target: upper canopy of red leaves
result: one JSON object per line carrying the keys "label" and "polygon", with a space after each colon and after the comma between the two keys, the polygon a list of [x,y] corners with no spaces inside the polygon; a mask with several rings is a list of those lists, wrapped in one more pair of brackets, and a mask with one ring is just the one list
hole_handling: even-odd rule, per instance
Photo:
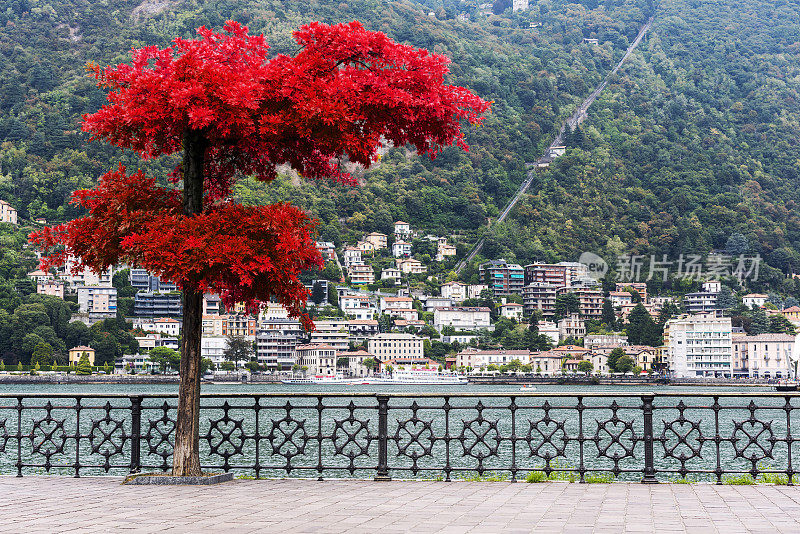
{"label": "upper canopy of red leaves", "polygon": [[100,85],[110,88],[109,104],[85,118],[84,129],[97,138],[104,138],[115,145],[130,148],[147,158],[179,151],[185,129],[201,130],[208,139],[206,179],[210,198],[226,195],[236,174],[254,174],[264,181],[274,177],[276,165],[288,164],[305,176],[315,178],[327,177],[346,182],[353,180],[332,161],[344,157],[368,167],[374,160],[383,138],[399,146],[412,143],[420,153],[434,153],[454,141],[464,147],[460,119],[476,122],[491,105],[465,89],[444,84],[448,58],[394,42],[382,33],[366,31],[359,22],[330,26],[318,23],[307,24],[293,35],[303,49],[294,57],[279,55],[270,60],[263,36],[250,36],[246,27],[229,21],[221,34],[201,26],[198,40],[175,39],[173,47],[161,50],[153,46],[133,51],[133,63],[104,69],[91,67]]}

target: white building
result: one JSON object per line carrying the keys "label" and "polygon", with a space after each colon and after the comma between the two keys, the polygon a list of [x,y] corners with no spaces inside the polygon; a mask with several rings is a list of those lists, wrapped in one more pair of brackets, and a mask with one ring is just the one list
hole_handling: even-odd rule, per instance
{"label": "white building", "polygon": [[621,334],[586,334],[584,337],[584,347],[590,350],[597,348],[622,346],[628,344],[628,340],[627,335]]}
{"label": "white building", "polygon": [[530,364],[534,373],[545,375],[552,375],[557,372],[560,372],[562,367],[563,355],[559,353],[551,351],[543,351],[541,352],[534,352],[530,354]]}
{"label": "white building", "polygon": [[445,243],[446,244],[439,243],[437,246],[437,250],[436,261],[444,261],[446,258],[456,256],[457,252],[456,247]]}
{"label": "white building", "polygon": [[467,297],[467,285],[457,281],[453,281],[441,285],[440,290],[442,297],[451,299],[455,303],[462,303]]}
{"label": "white building", "polygon": [[473,330],[476,329],[488,329],[490,326],[490,309],[487,307],[453,307],[449,308],[437,308],[434,312],[434,326],[439,330],[445,326],[451,326],[457,329]]}
{"label": "white building", "polygon": [[424,311],[429,312],[433,312],[436,308],[447,307],[451,307],[455,304],[452,298],[446,297],[440,297],[428,296],[424,301]]}
{"label": "white building", "polygon": [[514,360],[518,360],[522,365],[526,365],[530,363],[530,357],[531,353],[527,350],[515,350],[493,349],[486,350],[466,349],[456,354],[456,367],[471,367],[474,369],[484,368],[492,364],[500,366],[509,363]]}
{"label": "white building", "polygon": [[312,375],[334,376],[336,372],[337,349],[331,345],[321,344],[307,344],[303,345],[297,345],[295,349],[297,358],[297,364],[303,367],[307,367],[307,374]]}
{"label": "white building", "polygon": [[558,344],[560,340],[559,333],[559,329],[556,323],[548,321],[539,321],[537,325],[538,331],[540,335],[547,335],[551,340],[554,346]]}
{"label": "white building", "polygon": [[256,354],[258,362],[270,370],[290,370],[296,362],[296,354],[295,349],[297,345],[297,337],[291,333],[284,330],[275,329],[271,330],[260,330],[256,336]]}
{"label": "white building", "polygon": [[377,370],[377,365],[371,372],[368,367],[364,365],[364,361],[370,359],[375,359],[374,355],[366,351],[360,350],[356,351],[341,351],[337,353],[337,359],[344,357],[348,358],[348,372],[350,376],[361,377],[369,376]]}
{"label": "white building", "polygon": [[522,10],[525,10],[529,8],[529,0],[513,0],[512,5],[512,11],[515,12]]}
{"label": "white building", "polygon": [[158,332],[170,336],[180,336],[181,323],[175,319],[169,318],[159,318],[154,320],[148,319],[141,319],[136,326],[146,332]]}
{"label": "white building", "polygon": [[732,337],[732,326],[730,317],[720,317],[713,313],[678,317],[668,321],[665,327],[664,338],[670,372],[677,378],[704,376],[731,377],[733,372]]}
{"label": "white building", "polygon": [[750,336],[734,336],[732,342],[734,369],[734,374],[740,376],[747,376],[751,378],[785,378],[790,376],[791,357],[795,346],[795,336],[786,334],[769,333]]}
{"label": "white building", "polygon": [[368,295],[343,295],[339,297],[339,305],[343,312],[350,318],[360,320],[372,320],[375,318],[376,308]]}
{"label": "white building", "polygon": [[345,321],[343,325],[340,329],[322,329],[318,326],[316,330],[310,334],[310,344],[321,344],[333,346],[336,350],[343,351],[349,349],[350,334]]}
{"label": "white building", "polygon": [[402,221],[398,221],[394,223],[394,231],[396,239],[405,239],[411,236],[411,229],[409,223]]}
{"label": "white building", "polygon": [[410,257],[412,248],[412,244],[405,241],[399,240],[394,243],[392,247],[393,256],[399,258]]}
{"label": "white building", "polygon": [[17,211],[7,202],[3,200],[0,200],[0,223],[7,223],[17,225],[18,223]]}
{"label": "white building", "polygon": [[228,342],[227,337],[221,336],[204,336],[201,339],[201,358],[209,358],[217,367],[226,361],[224,357],[224,353],[228,348]]}
{"label": "white building", "polygon": [[347,246],[344,250],[344,264],[346,269],[353,265],[361,265],[363,264],[361,255],[362,251],[357,247]]}
{"label": "white building", "polygon": [[364,240],[372,244],[375,250],[386,248],[388,243],[386,235],[381,233],[376,232],[372,232],[366,236]]}
{"label": "white building", "polygon": [[512,319],[517,320],[521,319],[523,314],[523,305],[516,303],[505,303],[500,306],[500,315],[504,317]]}
{"label": "white building", "polygon": [[407,274],[421,274],[427,272],[427,266],[423,265],[420,261],[412,258],[403,259],[399,257],[396,261],[397,267],[402,273]]}
{"label": "white building", "polygon": [[386,280],[391,279],[395,280],[396,285],[400,281],[402,274],[400,270],[396,268],[390,267],[382,270],[381,273],[381,280]]}
{"label": "white building", "polygon": [[474,284],[468,286],[467,291],[467,298],[479,298],[483,291],[488,289],[488,285],[484,284]]}
{"label": "white building", "polygon": [[88,315],[90,322],[97,321],[107,318],[112,318],[116,317],[117,305],[117,291],[115,287],[92,286],[80,286],[77,291],[78,295],[79,313]]}
{"label": "white building", "polygon": [[558,321],[559,337],[560,340],[564,340],[568,338],[578,339],[583,338],[586,333],[586,330],[584,320],[577,314],[571,314],[570,316],[563,318]]}
{"label": "white building", "polygon": [[763,307],[769,295],[752,293],[750,294],[744,295],[742,299],[743,305],[747,306],[751,308],[758,307]]}
{"label": "white building", "polygon": [[404,333],[381,333],[368,340],[368,352],[375,355],[380,361],[384,361],[393,359],[424,358],[423,339],[415,335]]}
{"label": "white building", "polygon": [[391,297],[381,296],[379,302],[380,309],[384,314],[386,309],[390,308],[397,309],[413,309],[413,299],[409,297]]}
{"label": "white building", "polygon": [[351,283],[356,284],[370,284],[374,283],[374,273],[373,269],[370,265],[358,264],[352,264],[348,269],[348,273]]}

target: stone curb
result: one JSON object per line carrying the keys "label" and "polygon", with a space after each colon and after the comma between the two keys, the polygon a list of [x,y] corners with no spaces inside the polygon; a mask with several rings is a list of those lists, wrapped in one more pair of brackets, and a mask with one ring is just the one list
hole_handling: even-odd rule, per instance
{"label": "stone curb", "polygon": [[207,475],[195,476],[174,476],[162,474],[137,474],[127,476],[122,483],[124,485],[207,485],[218,484],[231,481],[233,480],[233,472],[226,473],[216,473]]}

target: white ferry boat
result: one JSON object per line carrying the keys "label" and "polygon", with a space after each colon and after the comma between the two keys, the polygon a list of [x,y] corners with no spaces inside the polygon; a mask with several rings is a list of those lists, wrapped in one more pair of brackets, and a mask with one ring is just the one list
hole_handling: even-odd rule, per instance
{"label": "white ferry boat", "polygon": [[373,377],[365,377],[357,381],[356,384],[373,385],[464,385],[468,384],[468,380],[451,373],[440,374],[434,369],[413,369],[411,370],[396,370],[389,376],[381,375]]}
{"label": "white ferry boat", "polygon": [[294,377],[280,380],[283,384],[300,385],[334,384],[347,385],[361,383],[361,379],[355,379],[345,378],[341,376],[321,375],[316,375],[309,377]]}

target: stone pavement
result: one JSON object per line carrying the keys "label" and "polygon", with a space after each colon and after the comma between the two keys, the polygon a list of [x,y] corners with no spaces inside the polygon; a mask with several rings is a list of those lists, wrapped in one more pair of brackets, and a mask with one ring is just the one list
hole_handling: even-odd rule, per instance
{"label": "stone pavement", "polygon": [[119,477],[80,478],[32,476],[23,478],[0,477],[0,532],[41,533],[66,532],[214,532],[237,533],[260,532],[347,532],[388,534],[401,532],[564,533],[674,532],[737,534],[746,532],[770,534],[800,532],[800,488],[781,486],[753,486],[602,484],[475,482],[401,482],[282,480],[239,480],[216,486],[121,486]]}

